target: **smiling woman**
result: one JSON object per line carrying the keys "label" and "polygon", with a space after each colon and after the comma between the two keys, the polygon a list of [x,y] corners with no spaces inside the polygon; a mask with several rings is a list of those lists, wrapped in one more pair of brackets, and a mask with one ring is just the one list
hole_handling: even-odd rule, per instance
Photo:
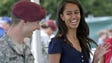
{"label": "smiling woman", "polygon": [[68,28],[77,28],[79,24],[80,20],[80,11],[77,5],[76,5],[69,3],[67,5],[66,3],[65,9],[63,13],[63,14],[60,15],[63,21],[64,21]]}
{"label": "smiling woman", "polygon": [[[80,4],[77,0],[62,0],[62,1],[59,6],[57,10],[57,20],[56,22],[58,27],[58,31],[56,35],[51,41],[49,45],[48,54],[49,52],[49,63],[89,63],[90,59],[90,55],[91,51],[90,52],[91,47],[90,43],[94,43],[95,45],[95,42],[91,39],[89,37],[89,28],[85,20],[85,19],[84,15],[83,10]],[[95,54],[93,58],[93,63],[98,63],[98,62],[100,58],[101,57],[107,52],[109,52],[105,50],[109,47],[109,44],[105,44],[102,46],[97,48],[95,52]],[[102,47],[104,48],[102,52]]]}

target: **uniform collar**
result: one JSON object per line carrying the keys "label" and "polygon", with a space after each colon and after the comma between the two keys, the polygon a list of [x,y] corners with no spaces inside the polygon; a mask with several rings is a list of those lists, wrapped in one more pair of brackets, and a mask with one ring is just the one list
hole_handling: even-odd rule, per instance
{"label": "uniform collar", "polygon": [[20,44],[16,42],[15,42],[11,39],[10,38],[7,34],[6,36],[5,34],[4,39],[8,41],[7,42],[10,48],[14,50],[12,51],[14,51],[18,54],[20,55],[24,55],[25,53],[25,52],[29,54],[31,54],[31,52],[26,52],[29,51],[30,51],[30,47],[28,46],[24,43]]}

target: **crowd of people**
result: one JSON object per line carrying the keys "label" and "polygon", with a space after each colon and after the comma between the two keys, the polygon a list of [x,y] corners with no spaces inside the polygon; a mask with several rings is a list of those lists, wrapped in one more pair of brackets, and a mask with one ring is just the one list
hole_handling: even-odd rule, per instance
{"label": "crowd of people", "polygon": [[[11,16],[11,18],[5,16],[0,19],[0,59],[0,63],[34,63],[35,58],[34,57],[32,54],[33,54],[31,51],[31,43],[33,31],[38,29],[39,31],[40,29],[40,34],[42,46],[42,52],[44,60],[42,63],[100,63],[112,63],[112,30],[104,30],[99,32],[99,38],[98,42],[96,42],[92,39],[89,36],[89,28],[85,20],[85,18],[82,6],[81,5],[78,0],[62,0],[59,5],[57,9],[57,19],[55,22],[53,19],[43,20],[41,19],[44,19],[46,15],[46,11],[45,8],[44,8],[37,4],[37,3],[24,0],[16,2],[12,7]],[[94,54],[92,54],[91,49],[91,43],[95,44],[97,46],[95,51]],[[93,55],[93,59],[91,60],[90,54],[91,55]],[[28,40],[26,39],[27,37],[28,39]]]}

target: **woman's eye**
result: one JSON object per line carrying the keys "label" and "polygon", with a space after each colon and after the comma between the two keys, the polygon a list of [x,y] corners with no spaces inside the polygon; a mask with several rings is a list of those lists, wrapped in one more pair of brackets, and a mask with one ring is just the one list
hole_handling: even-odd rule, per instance
{"label": "woman's eye", "polygon": [[74,14],[79,14],[81,12],[74,12]]}
{"label": "woman's eye", "polygon": [[73,13],[67,13],[67,15],[71,15]]}

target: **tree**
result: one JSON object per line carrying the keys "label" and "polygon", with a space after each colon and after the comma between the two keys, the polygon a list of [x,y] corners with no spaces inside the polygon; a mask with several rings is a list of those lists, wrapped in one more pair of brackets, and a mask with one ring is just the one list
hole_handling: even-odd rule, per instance
{"label": "tree", "polygon": [[51,15],[51,18],[54,19],[56,18],[57,7],[59,4],[60,0],[40,0],[40,4],[41,6],[42,4],[43,8],[44,6],[47,11],[47,15]]}
{"label": "tree", "polygon": [[96,16],[112,16],[112,0],[99,0],[95,1],[93,5],[95,7],[92,8],[93,12],[92,13]]}
{"label": "tree", "polygon": [[80,0],[80,2],[82,5],[84,9],[86,16],[89,16],[87,15],[92,14],[94,16],[112,16],[112,11],[111,13],[112,9],[112,0]]}
{"label": "tree", "polygon": [[[94,16],[112,16],[112,11],[111,13],[112,9],[112,0],[79,0],[81,4],[82,5],[86,16],[89,16],[87,15],[92,14]],[[47,11],[47,15],[49,15],[50,14],[52,19],[56,19],[57,6],[58,6],[61,0],[40,0],[40,5],[44,7],[45,7],[45,8]],[[0,16],[8,15],[9,17],[11,14],[11,6],[16,2],[20,0],[0,0]]]}
{"label": "tree", "polygon": [[11,8],[14,3],[18,1],[19,0],[0,0],[0,16],[10,16],[11,14]]}
{"label": "tree", "polygon": [[[94,16],[112,16],[112,11],[111,13],[112,9],[112,0],[79,0],[81,4],[83,7],[86,17],[90,14],[92,14]],[[40,4],[44,7],[45,7],[47,11],[47,15],[50,14],[51,14],[51,18],[55,19],[56,17],[57,6],[58,6],[61,0],[40,0]]]}

